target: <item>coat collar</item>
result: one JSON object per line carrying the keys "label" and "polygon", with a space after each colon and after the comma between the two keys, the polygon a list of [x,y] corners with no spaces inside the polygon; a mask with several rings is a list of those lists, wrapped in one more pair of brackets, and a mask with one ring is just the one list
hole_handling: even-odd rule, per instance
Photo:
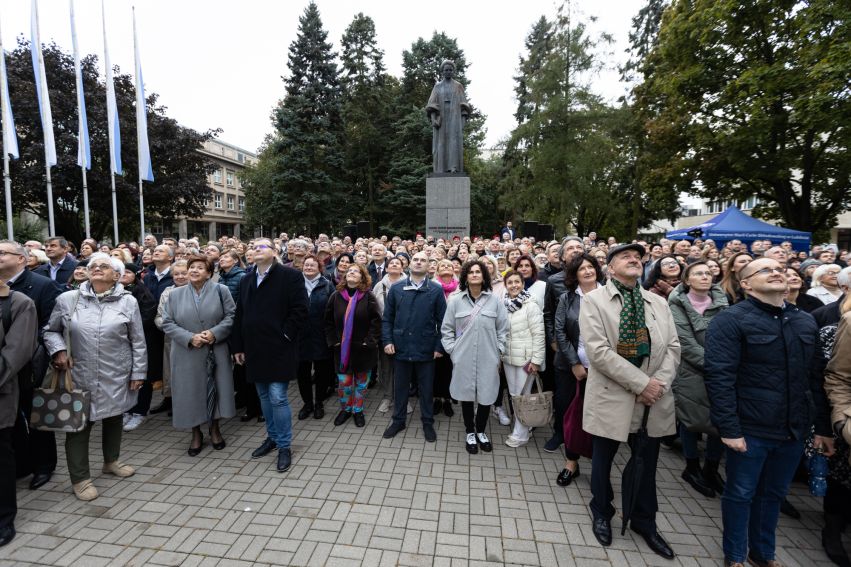
{"label": "coat collar", "polygon": [[[609,299],[612,300],[616,297],[620,297],[621,295],[620,291],[614,285],[610,279],[606,284],[604,288],[609,295]],[[651,301],[648,292],[642,288],[640,283],[636,283],[636,285],[640,291],[645,303],[649,304]]]}

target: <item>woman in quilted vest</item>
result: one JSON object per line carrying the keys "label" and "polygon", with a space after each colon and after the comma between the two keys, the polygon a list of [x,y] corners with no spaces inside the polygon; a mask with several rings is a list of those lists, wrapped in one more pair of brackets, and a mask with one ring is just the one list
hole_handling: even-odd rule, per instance
{"label": "woman in quilted vest", "polygon": [[[524,289],[524,277],[518,272],[509,269],[504,278],[506,292],[503,301],[509,316],[509,331],[505,349],[502,358],[508,389],[511,395],[529,394],[532,384],[531,373],[538,372],[543,364],[545,355],[545,334],[542,310],[528,290]],[[519,447],[529,442],[529,428],[524,425],[515,417],[512,433],[505,440],[506,446]]]}

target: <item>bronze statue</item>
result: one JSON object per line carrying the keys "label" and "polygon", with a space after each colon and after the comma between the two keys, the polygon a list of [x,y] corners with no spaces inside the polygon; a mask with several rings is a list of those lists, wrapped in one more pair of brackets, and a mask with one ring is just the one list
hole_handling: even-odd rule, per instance
{"label": "bronze statue", "polygon": [[441,65],[441,71],[443,79],[434,86],[426,108],[426,113],[430,120],[433,128],[433,143],[432,148],[434,173],[463,173],[463,129],[471,111],[471,107],[467,102],[463,85],[452,78],[456,67],[452,60],[446,60]]}

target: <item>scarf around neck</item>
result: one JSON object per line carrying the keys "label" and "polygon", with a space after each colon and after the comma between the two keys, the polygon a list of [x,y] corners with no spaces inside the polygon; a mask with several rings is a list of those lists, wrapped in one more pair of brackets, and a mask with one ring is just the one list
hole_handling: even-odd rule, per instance
{"label": "scarf around neck", "polygon": [[307,278],[307,276],[303,276],[305,281],[305,285],[308,297],[310,297],[313,291],[319,283],[322,276],[321,274],[317,274],[317,276],[312,280]]}
{"label": "scarf around neck", "polygon": [[530,293],[524,289],[518,295],[518,296],[512,299],[506,292],[504,299],[504,304],[508,312],[512,313],[522,308],[526,300],[531,297]]}
{"label": "scarf around neck", "polygon": [[348,303],[344,316],[343,335],[341,343],[340,362],[340,373],[348,373],[350,360],[355,313],[358,302],[366,294],[362,291],[357,291],[354,295],[350,295],[349,290],[346,288],[341,291],[341,295]]}
{"label": "scarf around neck", "polygon": [[617,353],[635,366],[640,367],[644,358],[648,357],[650,353],[650,346],[648,330],[646,326],[644,306],[640,288],[637,284],[631,289],[615,279],[611,279],[615,287],[621,293],[623,301],[618,330]]}
{"label": "scarf around neck", "polygon": [[458,288],[459,282],[456,278],[451,279],[449,283],[444,283],[440,278],[436,278],[436,281],[441,284],[445,297],[447,297]]}

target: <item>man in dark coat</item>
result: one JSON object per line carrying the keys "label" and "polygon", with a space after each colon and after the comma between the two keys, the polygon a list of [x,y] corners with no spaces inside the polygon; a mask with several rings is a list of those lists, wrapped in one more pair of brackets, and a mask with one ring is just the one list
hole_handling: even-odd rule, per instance
{"label": "man in dark coat", "polygon": [[372,256],[372,261],[367,265],[367,270],[372,282],[371,286],[372,290],[382,279],[386,273],[387,265],[387,249],[383,244],[377,243],[372,246],[371,252]]}
{"label": "man in dark coat", "polygon": [[386,354],[395,355],[394,390],[394,412],[392,422],[383,434],[384,438],[392,438],[406,427],[406,422],[409,388],[412,377],[417,377],[424,437],[429,442],[437,441],[433,423],[433,387],[435,360],[444,355],[440,331],[446,307],[442,286],[428,280],[428,256],[423,252],[417,252],[411,259],[410,276],[390,288],[385,304],[382,328],[382,343]]}
{"label": "man in dark coat", "polygon": [[20,411],[14,434],[14,443],[16,455],[17,476],[21,477],[33,474],[30,484],[30,489],[38,489],[50,480],[57,463],[56,441],[54,432],[31,429],[27,423],[31,411],[33,389],[35,385],[40,385],[46,373],[49,360],[43,341],[43,329],[47,324],[61,290],[60,286],[44,276],[35,273],[27,269],[28,249],[13,241],[0,241],[0,280],[5,281],[12,291],[20,292],[31,299],[35,304],[38,320],[38,344],[30,366],[26,370],[30,377],[20,383]]}
{"label": "man in dark coat", "polygon": [[722,500],[723,544],[725,565],[748,563],[759,566],[773,564],[775,557],[774,539],[780,508],[803,453],[805,440],[815,424],[814,448],[833,454],[833,440],[826,397],[820,374],[814,371],[818,329],[812,317],[795,306],[784,302],[787,280],[785,267],[772,258],[761,258],[750,263],[739,272],[739,279],[747,298],[717,315],[708,326],[705,348],[705,383],[710,403],[711,419],[727,448],[727,481]]}
{"label": "man in dark coat", "polygon": [[303,276],[299,271],[277,264],[275,250],[270,239],[255,240],[255,270],[242,278],[231,343],[236,364],[245,364],[247,381],[256,385],[267,430],[267,437],[258,449],[252,453],[252,458],[259,458],[278,448],[277,470],[282,473],[290,468],[291,460],[292,416],[287,394],[288,381],[297,378],[299,359],[298,354],[300,333],[308,319],[308,299]]}
{"label": "man in dark coat", "polygon": [[30,363],[37,344],[37,314],[33,301],[21,293],[11,291],[4,282],[0,280],[0,364],[0,547],[7,545],[15,536],[14,522],[17,510],[16,499],[15,453],[13,446],[13,431],[18,413],[19,391],[19,382],[30,380],[29,375],[19,376],[19,372],[23,371]]}
{"label": "man in dark coat", "polygon": [[67,240],[63,237],[59,236],[48,238],[45,250],[49,262],[40,266],[33,271],[39,274],[49,278],[61,286],[63,290],[67,288],[67,284],[75,269],[78,263],[71,257],[67,253],[69,248]]}

